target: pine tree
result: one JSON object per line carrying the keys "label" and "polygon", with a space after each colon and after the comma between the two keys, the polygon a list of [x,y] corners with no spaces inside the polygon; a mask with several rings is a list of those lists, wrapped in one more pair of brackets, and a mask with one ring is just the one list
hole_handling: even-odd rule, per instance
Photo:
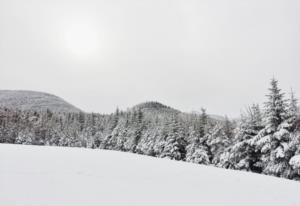
{"label": "pine tree", "polygon": [[267,96],[268,100],[265,104],[265,120],[266,124],[264,129],[262,129],[252,140],[248,141],[254,146],[260,157],[256,165],[260,167],[264,174],[272,175],[277,176],[289,176],[291,168],[289,166],[288,162],[291,157],[292,153],[290,145],[291,140],[291,136],[288,130],[289,126],[286,122],[288,117],[286,100],[284,99],[284,95],[278,87],[278,81],[272,78],[270,92]]}
{"label": "pine tree", "polygon": [[254,104],[246,110],[246,114],[241,114],[241,121],[237,129],[236,135],[235,135],[233,144],[229,146],[221,156],[218,166],[226,168],[242,170],[257,172],[261,172],[261,169],[255,165],[258,160],[258,156],[253,145],[251,145],[249,141],[263,128],[262,124],[261,113],[258,105]]}
{"label": "pine tree", "polygon": [[137,152],[136,149],[137,146],[142,137],[144,129],[145,129],[144,116],[142,111],[140,108],[136,108],[138,109],[132,111],[131,114],[130,120],[128,124],[130,125],[128,128],[128,137],[124,143],[124,147],[126,151],[129,151],[134,153]]}
{"label": "pine tree", "polygon": [[263,121],[261,112],[259,104],[253,104],[252,106],[248,108],[248,117],[250,122],[249,123],[249,129],[253,129],[255,134],[256,133],[263,128]]}
{"label": "pine tree", "polygon": [[132,152],[136,152],[136,148],[142,136],[143,131],[144,129],[144,125],[145,127],[143,120],[144,116],[142,110],[139,108],[137,111],[136,116],[135,129],[133,135],[134,135],[133,137],[133,141],[132,143],[133,145],[131,149]]}
{"label": "pine tree", "polygon": [[266,126],[269,133],[275,132],[277,128],[287,117],[287,108],[286,101],[284,98],[284,93],[281,92],[281,89],[278,88],[278,81],[273,78],[271,81],[271,86],[269,89],[270,93],[267,95],[268,99],[268,100],[265,104],[265,108]]}
{"label": "pine tree", "polygon": [[288,178],[293,179],[300,181],[300,134],[299,132],[296,132],[292,133],[292,140],[290,144],[291,145],[291,149],[294,151],[293,155],[289,161],[289,165],[291,168],[292,169],[288,177]]}
{"label": "pine tree", "polygon": [[112,132],[117,125],[120,117],[120,112],[118,108],[117,108],[114,114],[111,115],[111,119],[110,123],[109,130]]}
{"label": "pine tree", "polygon": [[19,144],[23,144],[30,145],[34,142],[33,141],[34,138],[32,134],[29,130],[26,129],[26,130],[20,132],[17,137],[16,140],[16,142],[14,143]]}
{"label": "pine tree", "polygon": [[207,131],[206,130],[208,122],[208,115],[206,114],[206,110],[203,108],[201,108],[200,123],[199,130],[200,134],[198,134],[202,137],[204,137]]}
{"label": "pine tree", "polygon": [[234,128],[233,124],[226,115],[225,118],[225,119],[223,127],[224,133],[228,139],[232,139],[234,134],[233,135]]}
{"label": "pine tree", "polygon": [[82,131],[85,125],[84,126],[85,122],[85,113],[83,112],[79,112],[78,120],[80,125],[80,130]]}
{"label": "pine tree", "polygon": [[290,97],[288,104],[288,108],[287,110],[289,121],[289,123],[291,123],[295,122],[296,119],[299,114],[298,99],[296,98],[294,93],[293,90],[291,90]]}
{"label": "pine tree", "polygon": [[177,115],[172,118],[172,122],[171,122],[165,143],[164,148],[160,156],[162,158],[166,158],[178,160],[182,160],[185,158],[186,150],[185,152],[186,143],[184,138],[184,134],[183,129],[178,120],[178,116]]}
{"label": "pine tree", "polygon": [[224,123],[217,123],[210,131],[207,136],[206,144],[208,148],[208,152],[209,158],[212,163],[217,165],[219,162],[222,154],[228,146],[232,140],[228,138],[228,136],[225,131],[224,128]]}
{"label": "pine tree", "polygon": [[192,143],[191,143],[187,146],[186,159],[187,162],[190,162],[198,164],[206,164],[206,165],[210,163],[208,154],[208,150],[206,146],[202,143],[200,138],[202,138],[194,131],[192,131],[190,135],[190,139],[192,139]]}

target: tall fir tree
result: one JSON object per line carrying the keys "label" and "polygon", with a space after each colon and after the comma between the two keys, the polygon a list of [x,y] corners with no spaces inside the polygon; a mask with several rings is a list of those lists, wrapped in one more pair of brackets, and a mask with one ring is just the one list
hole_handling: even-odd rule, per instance
{"label": "tall fir tree", "polygon": [[161,154],[160,155],[161,158],[166,158],[178,160],[184,160],[185,158],[186,152],[185,147],[186,149],[186,142],[184,138],[185,134],[184,133],[183,128],[178,119],[178,115],[174,115],[172,118],[171,122],[169,125],[167,136],[165,142],[164,148]]}
{"label": "tall fir tree", "polygon": [[273,78],[271,81],[271,86],[269,89],[268,100],[265,104],[265,120],[266,124],[264,129],[260,131],[258,135],[254,137],[252,142],[256,148],[256,151],[259,151],[260,155],[260,160],[257,165],[261,167],[264,174],[272,175],[277,176],[288,176],[290,172],[291,168],[289,166],[288,162],[292,154],[289,145],[291,141],[290,135],[286,121],[288,119],[287,104],[284,98],[284,93],[282,93],[278,86],[278,81]]}
{"label": "tall fir tree", "polygon": [[295,122],[296,119],[299,114],[298,99],[296,98],[294,93],[292,89],[291,88],[290,97],[288,103],[288,108],[287,113],[289,120],[290,123]]}
{"label": "tall fir tree", "polygon": [[187,146],[186,151],[186,161],[198,164],[210,164],[207,146],[201,141],[201,137],[203,139],[194,129],[190,134],[190,139],[193,141]]}
{"label": "tall fir tree", "polygon": [[282,93],[278,86],[278,82],[274,77],[271,81],[271,86],[269,89],[269,93],[267,96],[268,100],[265,104],[265,117],[266,125],[268,132],[275,132],[277,128],[287,117],[287,106],[286,101],[284,98],[284,93]]}
{"label": "tall fir tree", "polygon": [[206,129],[207,129],[208,120],[208,116],[205,109],[203,108],[201,108],[200,122],[199,127],[199,135],[202,137],[204,137],[207,131]]}
{"label": "tall fir tree", "polygon": [[251,171],[259,173],[262,170],[255,165],[258,160],[258,156],[255,150],[255,147],[248,142],[263,128],[262,123],[261,114],[259,106],[260,105],[254,104],[252,106],[247,108],[246,113],[241,115],[241,120],[239,125],[238,125],[236,134],[234,138],[234,143],[227,148],[225,152],[221,155],[220,162],[218,166],[226,168],[241,170]]}

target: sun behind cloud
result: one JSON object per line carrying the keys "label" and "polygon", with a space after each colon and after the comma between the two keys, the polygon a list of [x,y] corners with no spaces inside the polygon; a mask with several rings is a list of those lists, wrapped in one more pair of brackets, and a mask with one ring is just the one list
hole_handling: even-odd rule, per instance
{"label": "sun behind cloud", "polygon": [[68,52],[76,58],[83,59],[95,57],[100,50],[102,37],[97,27],[92,22],[86,21],[78,21],[67,24],[64,28],[62,41],[65,48],[67,52]]}

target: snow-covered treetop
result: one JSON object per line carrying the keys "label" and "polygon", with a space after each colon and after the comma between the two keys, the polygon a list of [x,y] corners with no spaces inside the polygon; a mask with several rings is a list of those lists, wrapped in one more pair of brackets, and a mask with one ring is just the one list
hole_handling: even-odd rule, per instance
{"label": "snow-covered treetop", "polygon": [[269,93],[270,94],[266,95],[268,99],[265,103],[265,120],[268,130],[273,131],[287,118],[287,104],[285,99],[284,98],[284,93],[282,93],[278,86],[278,82],[274,77],[271,81],[271,86],[269,89]]}

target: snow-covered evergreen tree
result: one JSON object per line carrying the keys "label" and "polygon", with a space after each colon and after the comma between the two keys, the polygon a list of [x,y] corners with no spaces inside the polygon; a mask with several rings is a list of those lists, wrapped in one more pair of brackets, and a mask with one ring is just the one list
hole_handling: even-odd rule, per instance
{"label": "snow-covered evergreen tree", "polygon": [[270,133],[275,132],[277,128],[287,117],[287,106],[286,101],[284,98],[284,93],[282,93],[278,86],[278,82],[274,77],[271,81],[271,86],[269,89],[269,93],[267,96],[268,100],[265,104],[265,114],[266,128],[269,134]]}
{"label": "snow-covered evergreen tree", "polygon": [[199,164],[210,164],[210,162],[208,152],[208,147],[206,143],[206,135],[208,131],[208,115],[206,114],[206,110],[202,108],[201,111],[200,119],[199,124],[197,124],[190,128],[192,130],[189,132],[189,136],[188,138],[190,141],[189,145],[186,148],[186,161]]}
{"label": "snow-covered evergreen tree", "polygon": [[288,163],[293,153],[290,148],[291,137],[289,129],[290,129],[290,125],[287,122],[288,117],[286,100],[284,99],[284,95],[278,87],[278,81],[272,78],[271,85],[269,92],[270,92],[267,96],[268,100],[265,104],[265,128],[260,131],[253,139],[249,141],[251,145],[255,147],[256,152],[259,153],[260,159],[256,164],[258,166],[262,168],[263,173],[271,175],[280,176],[289,176],[291,168],[290,168]]}
{"label": "snow-covered evergreen tree", "polygon": [[262,123],[261,114],[259,106],[255,104],[247,109],[247,113],[242,115],[240,124],[237,128],[236,135],[234,139],[234,143],[228,147],[224,153],[221,156],[218,166],[226,168],[242,170],[257,172],[261,172],[260,168],[256,166],[256,162],[258,162],[258,155],[256,151],[254,146],[250,144],[249,140],[250,140],[263,128]]}
{"label": "snow-covered evergreen tree", "polygon": [[200,137],[204,137],[207,132],[208,116],[206,113],[206,110],[203,108],[201,108],[200,122],[199,127],[199,133]]}
{"label": "snow-covered evergreen tree", "polygon": [[165,142],[164,148],[161,154],[160,155],[161,158],[166,158],[178,160],[183,160],[185,157],[186,150],[185,152],[186,143],[184,137],[184,133],[182,128],[178,120],[178,116],[177,115],[173,117],[171,122],[168,128],[168,133]]}
{"label": "snow-covered evergreen tree", "polygon": [[197,132],[196,131],[192,131],[190,135],[191,136],[190,139],[192,139],[192,143],[191,143],[187,146],[186,159],[187,162],[190,162],[198,164],[210,164],[208,153],[208,149],[204,143],[203,145],[203,140],[201,143],[201,134],[197,134]]}
{"label": "snow-covered evergreen tree", "polygon": [[207,135],[206,146],[207,144],[208,149],[208,153],[210,161],[211,162],[214,164],[218,165],[219,162],[222,154],[230,144],[232,140],[227,135],[224,128],[225,123],[218,123],[211,129]]}
{"label": "snow-covered evergreen tree", "polygon": [[20,144],[31,145],[33,142],[34,137],[33,137],[32,133],[28,130],[24,130],[26,131],[21,131],[18,135],[16,139],[16,144]]}
{"label": "snow-covered evergreen tree", "polygon": [[295,121],[299,114],[298,99],[296,98],[294,93],[292,89],[291,91],[290,96],[288,103],[287,115],[288,117],[288,122],[291,123],[295,122]]}

